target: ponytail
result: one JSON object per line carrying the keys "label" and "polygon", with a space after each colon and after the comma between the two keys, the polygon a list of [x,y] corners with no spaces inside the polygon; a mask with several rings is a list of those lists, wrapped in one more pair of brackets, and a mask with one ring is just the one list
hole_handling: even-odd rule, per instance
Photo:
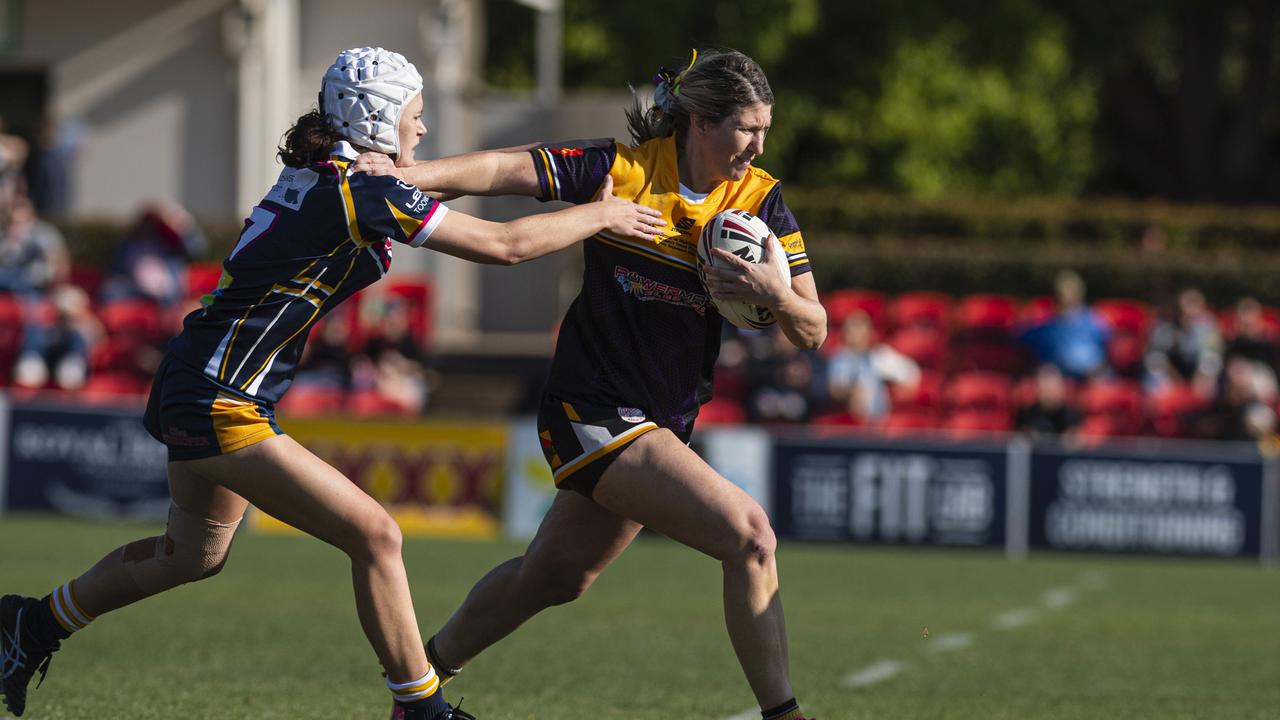
{"label": "ponytail", "polygon": [[283,146],[278,148],[278,157],[283,164],[290,167],[299,168],[325,160],[334,146],[344,138],[337,130],[330,125],[324,114],[316,109],[298,118],[292,129],[286,133]]}

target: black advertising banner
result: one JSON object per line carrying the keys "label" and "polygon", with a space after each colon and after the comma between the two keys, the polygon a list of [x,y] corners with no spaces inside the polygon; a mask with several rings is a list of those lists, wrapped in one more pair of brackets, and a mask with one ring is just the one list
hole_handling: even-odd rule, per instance
{"label": "black advertising banner", "polygon": [[11,510],[49,510],[80,516],[164,520],[169,505],[165,447],[150,436],[142,426],[140,409],[79,408],[14,404],[9,418],[7,508]]}
{"label": "black advertising banner", "polygon": [[1029,541],[1032,548],[1138,552],[1222,556],[1258,556],[1262,550],[1264,491],[1264,460],[1251,445],[1172,445],[1138,451],[1113,448],[1088,450],[1039,447],[1032,454],[1031,469]]}
{"label": "black advertising banner", "polygon": [[1008,451],[1003,444],[920,442],[901,442],[890,440],[807,440],[779,438],[774,451],[775,500],[773,521],[780,535],[799,539],[945,545],[1004,545],[1005,541]]}

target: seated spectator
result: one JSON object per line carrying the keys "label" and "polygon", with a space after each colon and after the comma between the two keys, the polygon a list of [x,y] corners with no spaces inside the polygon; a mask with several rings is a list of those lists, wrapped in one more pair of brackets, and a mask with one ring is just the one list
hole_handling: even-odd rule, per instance
{"label": "seated spectator", "polygon": [[1198,289],[1188,287],[1179,293],[1174,317],[1160,319],[1151,331],[1144,360],[1147,390],[1153,390],[1175,381],[1187,381],[1208,396],[1222,368],[1222,341],[1216,318]]}
{"label": "seated spectator", "polygon": [[1268,365],[1239,356],[1227,359],[1221,381],[1221,389],[1216,400],[1195,420],[1196,435],[1210,439],[1246,441],[1260,439],[1276,432],[1277,424],[1274,410],[1277,393],[1277,377]]}
{"label": "seated spectator", "polygon": [[1235,312],[1235,334],[1227,344],[1224,353],[1224,363],[1238,357],[1264,364],[1274,372],[1280,370],[1280,359],[1276,340],[1267,328],[1262,305],[1255,298],[1247,297],[1237,301]]}
{"label": "seated spectator", "polygon": [[1059,369],[1051,364],[1043,364],[1037,370],[1034,377],[1034,402],[1018,410],[1015,420],[1015,426],[1018,431],[1028,434],[1033,440],[1044,436],[1073,436],[1081,422],[1081,415],[1078,409],[1067,401],[1067,388],[1065,379]]}
{"label": "seated spectator", "polygon": [[179,206],[162,202],[151,202],[144,207],[133,227],[117,249],[102,291],[104,300],[135,299],[151,300],[163,309],[184,301],[186,292],[186,269],[190,261],[203,255],[207,248],[207,240],[191,216]]}
{"label": "seated spectator", "polygon": [[812,417],[820,403],[814,392],[814,370],[812,357],[790,343],[776,326],[762,334],[761,339],[767,339],[770,353],[767,357],[755,356],[751,373],[753,387],[747,401],[747,417],[750,422],[765,423],[805,423]]}
{"label": "seated spectator", "polygon": [[870,318],[865,312],[855,311],[847,316],[842,325],[842,345],[830,358],[827,368],[827,388],[832,401],[855,417],[864,421],[877,421],[887,416],[891,408],[889,385],[915,386],[919,382],[920,370],[916,362],[884,343],[876,342],[875,331]]}
{"label": "seated spectator", "polygon": [[0,292],[8,292],[32,300],[40,299],[51,286],[66,280],[69,274],[70,263],[65,243],[60,233],[51,225],[38,218],[19,181],[18,164],[20,160],[14,144],[0,142]]}
{"label": "seated spectator", "polygon": [[426,368],[427,357],[424,346],[411,332],[409,307],[405,300],[395,297],[385,297],[381,303],[369,303],[378,310],[375,322],[375,332],[362,349],[353,366],[352,385],[354,390],[373,390],[384,400],[411,414],[421,413],[427,405],[430,393],[436,384],[436,376]]}
{"label": "seated spectator", "polygon": [[71,285],[63,285],[53,290],[51,298],[55,316],[49,324],[38,324],[28,329],[14,372],[14,383],[20,387],[41,388],[47,385],[51,375],[57,388],[74,391],[84,386],[87,378],[91,352],[103,334],[102,327],[91,310],[89,297],[83,290]]}
{"label": "seated spectator", "polygon": [[1054,316],[1046,322],[1022,331],[1020,338],[1034,353],[1038,361],[1055,365],[1065,376],[1073,380],[1080,380],[1107,373],[1107,343],[1110,333],[1101,318],[1085,304],[1085,286],[1081,277],[1073,271],[1064,271],[1058,275],[1055,284],[1057,306]]}
{"label": "seated spectator", "polygon": [[349,316],[343,312],[335,312],[326,316],[306,344],[293,384],[299,386],[322,388],[346,392],[351,388],[353,355],[347,347],[351,331]]}

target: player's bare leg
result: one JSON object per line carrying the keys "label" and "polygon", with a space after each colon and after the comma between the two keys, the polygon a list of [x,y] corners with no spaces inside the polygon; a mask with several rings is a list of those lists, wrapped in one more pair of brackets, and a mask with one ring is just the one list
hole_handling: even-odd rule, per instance
{"label": "player's bare leg", "polygon": [[494,568],[475,585],[459,608],[431,641],[438,670],[458,669],[542,610],[574,600],[587,590],[602,571],[628,547],[641,528],[639,524],[618,516],[574,492],[560,491],[557,495],[533,540],[523,556],[512,559]]}
{"label": "player's bare leg", "polygon": [[718,474],[668,430],[662,429],[642,435],[605,471],[592,496],[601,506],[639,522],[722,562],[725,618],[729,636],[748,682],[763,709],[775,708],[794,699],[789,677],[788,647],[775,558],[776,540],[764,510],[748,494]]}

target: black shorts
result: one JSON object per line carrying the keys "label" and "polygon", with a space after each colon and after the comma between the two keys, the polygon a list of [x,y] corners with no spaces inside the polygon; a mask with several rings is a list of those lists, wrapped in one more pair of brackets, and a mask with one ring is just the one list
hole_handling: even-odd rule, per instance
{"label": "black shorts", "polygon": [[194,460],[232,452],[283,433],[275,421],[273,406],[235,393],[217,384],[198,371],[179,361],[166,357],[157,372],[144,417],[144,425],[150,434],[168,447],[168,461]]}
{"label": "black shorts", "polygon": [[[661,426],[639,409],[626,407],[598,407],[569,402],[547,393],[542,400],[537,423],[541,448],[552,470],[556,488],[574,490],[589,498],[604,472],[625,448],[641,436]],[[676,433],[686,443],[688,433]]]}

